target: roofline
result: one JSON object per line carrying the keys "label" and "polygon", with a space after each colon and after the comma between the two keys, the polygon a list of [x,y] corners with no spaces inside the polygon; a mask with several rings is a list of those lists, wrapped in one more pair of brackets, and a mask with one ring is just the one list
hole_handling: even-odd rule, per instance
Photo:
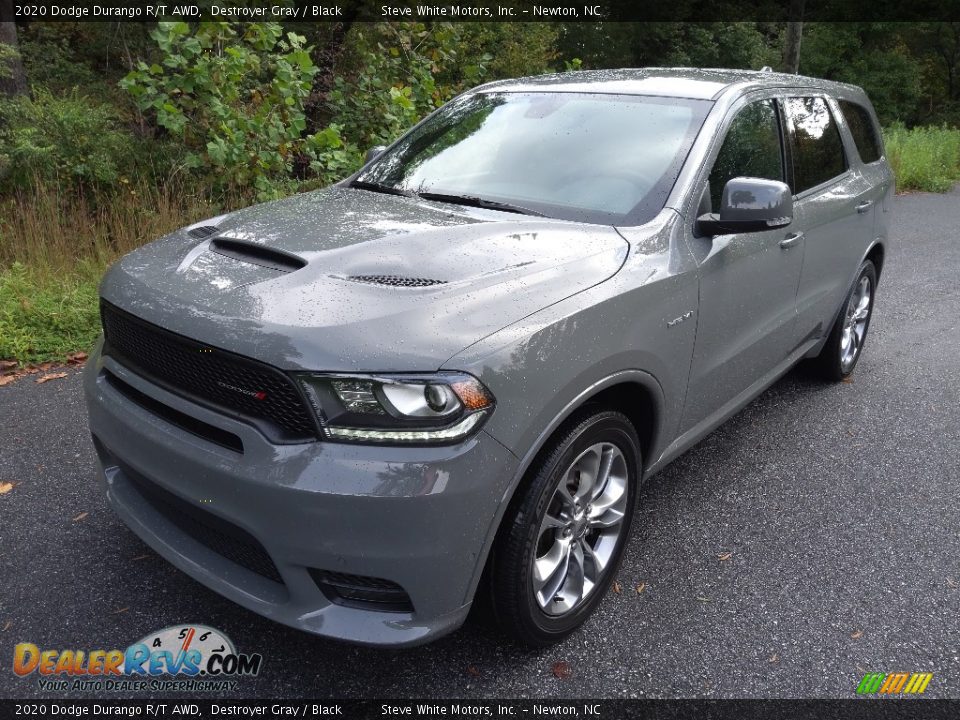
{"label": "roofline", "polygon": [[[859,86],[838,81],[801,75],[759,70],[719,68],[667,67],[613,68],[611,72],[648,71],[654,73],[649,77],[656,77],[655,72],[660,69],[669,73],[680,71],[726,73],[748,76],[730,80],[708,98],[696,95],[633,91],[625,88],[602,93],[640,96],[673,97],[687,99],[708,99],[714,101],[731,92],[749,92],[756,89],[773,88],[805,88],[829,91],[839,90],[865,97],[865,91]],[[537,83],[540,87],[533,87],[531,82],[549,78],[560,78],[565,73],[545,73],[540,75],[498,80],[485,83],[469,90],[467,94],[492,90],[508,92],[585,92],[581,89],[573,90],[551,89],[550,85]],[[571,84],[589,85],[591,81],[578,81],[575,73],[571,73]],[[721,84],[720,77],[703,81]],[[602,72],[602,70],[589,70],[580,72]],[[638,83],[645,78],[637,78]]]}

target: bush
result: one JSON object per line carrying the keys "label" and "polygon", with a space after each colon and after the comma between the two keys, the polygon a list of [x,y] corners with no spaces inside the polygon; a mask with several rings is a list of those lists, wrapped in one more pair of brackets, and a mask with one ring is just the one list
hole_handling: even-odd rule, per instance
{"label": "bush", "polygon": [[894,124],[884,132],[886,153],[896,177],[897,189],[902,191],[915,190],[934,192],[945,192],[951,189],[956,182],[960,181],[960,130],[946,127],[916,127],[908,130],[901,124]]}
{"label": "bush", "polygon": [[75,92],[58,97],[42,88],[34,88],[34,98],[24,97],[0,102],[0,189],[30,189],[39,181],[51,181],[73,186],[85,186],[96,189],[117,185],[126,174],[132,173],[138,152],[135,138],[121,129],[118,116],[113,108],[92,101]]}
{"label": "bush", "polygon": [[212,169],[209,179],[223,189],[255,187],[263,198],[276,195],[276,183],[290,178],[294,160],[305,156],[314,163],[327,153],[338,163],[345,159],[336,154],[344,148],[336,125],[317,136],[305,137],[306,121],[304,106],[316,70],[303,36],[284,31],[280,23],[256,23],[202,22],[193,33],[187,23],[159,23],[152,35],[159,49],[159,63],[142,62],[120,82],[144,114],[187,147],[187,165],[195,170]]}

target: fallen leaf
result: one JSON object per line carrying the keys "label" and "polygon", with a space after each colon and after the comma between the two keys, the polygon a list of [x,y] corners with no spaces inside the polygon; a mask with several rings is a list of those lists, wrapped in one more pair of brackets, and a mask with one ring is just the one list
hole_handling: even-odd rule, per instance
{"label": "fallen leaf", "polygon": [[44,375],[36,379],[35,383],[41,384],[47,382],[51,380],[60,379],[67,377],[67,372],[62,372],[60,373],[53,373]]}
{"label": "fallen leaf", "polygon": [[467,673],[474,677],[480,677],[481,674],[479,669],[473,665],[469,665],[467,668]]}
{"label": "fallen leaf", "polygon": [[17,375],[4,375],[0,377],[0,387],[4,386],[13,382],[17,379]]}
{"label": "fallen leaf", "polygon": [[0,373],[5,373],[10,372],[16,369],[18,365],[18,362],[14,360],[0,360]]}
{"label": "fallen leaf", "polygon": [[4,481],[0,483],[0,496],[8,493],[15,487],[15,483]]}
{"label": "fallen leaf", "polygon": [[711,599],[703,596],[697,596],[696,600],[703,602],[712,602]]}
{"label": "fallen leaf", "polygon": [[842,382],[848,384],[853,384],[854,380],[853,380],[852,376],[848,376],[844,378],[843,378]]}
{"label": "fallen leaf", "polygon": [[70,364],[81,364],[85,362],[88,358],[88,354],[85,352],[77,352],[73,353],[69,353],[67,356],[67,362]]}
{"label": "fallen leaf", "polygon": [[124,613],[128,611],[130,607],[125,607],[114,610],[110,613],[115,615]]}
{"label": "fallen leaf", "polygon": [[131,561],[138,561],[146,559],[150,557],[150,555],[148,554],[144,554],[131,558]]}
{"label": "fallen leaf", "polygon": [[619,582],[615,581],[612,587],[613,592],[619,595],[622,591],[622,587]]}
{"label": "fallen leaf", "polygon": [[12,623],[11,621],[7,621],[4,625],[2,632],[6,632],[11,626],[12,628]]}
{"label": "fallen leaf", "polygon": [[40,372],[40,368],[36,366],[30,366],[24,369],[24,373],[29,374],[36,374]]}
{"label": "fallen leaf", "polygon": [[779,657],[777,653],[774,653],[769,657],[768,662],[771,663],[775,663],[779,662]]}
{"label": "fallen leaf", "polygon": [[77,522],[81,521],[87,517],[89,513],[87,512],[82,512],[72,519],[72,522]]}
{"label": "fallen leaf", "polygon": [[561,661],[553,663],[551,671],[554,676],[559,679],[568,679],[572,674],[572,669],[569,663]]}
{"label": "fallen leaf", "polygon": [[719,561],[729,561],[732,557],[732,552],[724,552],[726,553],[722,553],[717,556]]}
{"label": "fallen leaf", "polygon": [[646,583],[642,582],[641,583],[637,585],[635,589],[637,594],[642,594],[645,590],[647,586]]}
{"label": "fallen leaf", "polygon": [[959,587],[958,583],[951,578],[947,577],[947,583],[948,587],[955,588]]}
{"label": "fallen leaf", "polygon": [[850,637],[855,640],[859,639],[864,636],[864,631],[862,630],[857,630],[852,633],[851,633]]}

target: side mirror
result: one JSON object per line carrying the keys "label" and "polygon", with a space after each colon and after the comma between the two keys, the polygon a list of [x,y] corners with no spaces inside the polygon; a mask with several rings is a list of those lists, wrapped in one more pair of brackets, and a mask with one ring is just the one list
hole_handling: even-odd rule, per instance
{"label": "side mirror", "polygon": [[758,178],[738,177],[728,181],[723,190],[720,210],[719,214],[713,213],[701,215],[697,220],[697,231],[703,235],[714,235],[761,231],[787,227],[793,220],[793,198],[789,187],[783,182]]}
{"label": "side mirror", "polygon": [[387,146],[383,145],[377,145],[369,148],[366,154],[364,164],[367,164],[374,160],[378,157],[383,153]]}

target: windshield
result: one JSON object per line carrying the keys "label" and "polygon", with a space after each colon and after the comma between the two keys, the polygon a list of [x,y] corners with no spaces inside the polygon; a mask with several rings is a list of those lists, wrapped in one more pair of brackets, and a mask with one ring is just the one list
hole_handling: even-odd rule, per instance
{"label": "windshield", "polygon": [[711,102],[684,99],[600,94],[544,92],[521,93],[474,93],[453,101],[401,139],[355,178],[359,185],[378,186],[385,191],[426,194],[428,198],[455,203],[458,196],[472,204],[586,222],[609,224],[642,224],[656,215],[664,204]]}

